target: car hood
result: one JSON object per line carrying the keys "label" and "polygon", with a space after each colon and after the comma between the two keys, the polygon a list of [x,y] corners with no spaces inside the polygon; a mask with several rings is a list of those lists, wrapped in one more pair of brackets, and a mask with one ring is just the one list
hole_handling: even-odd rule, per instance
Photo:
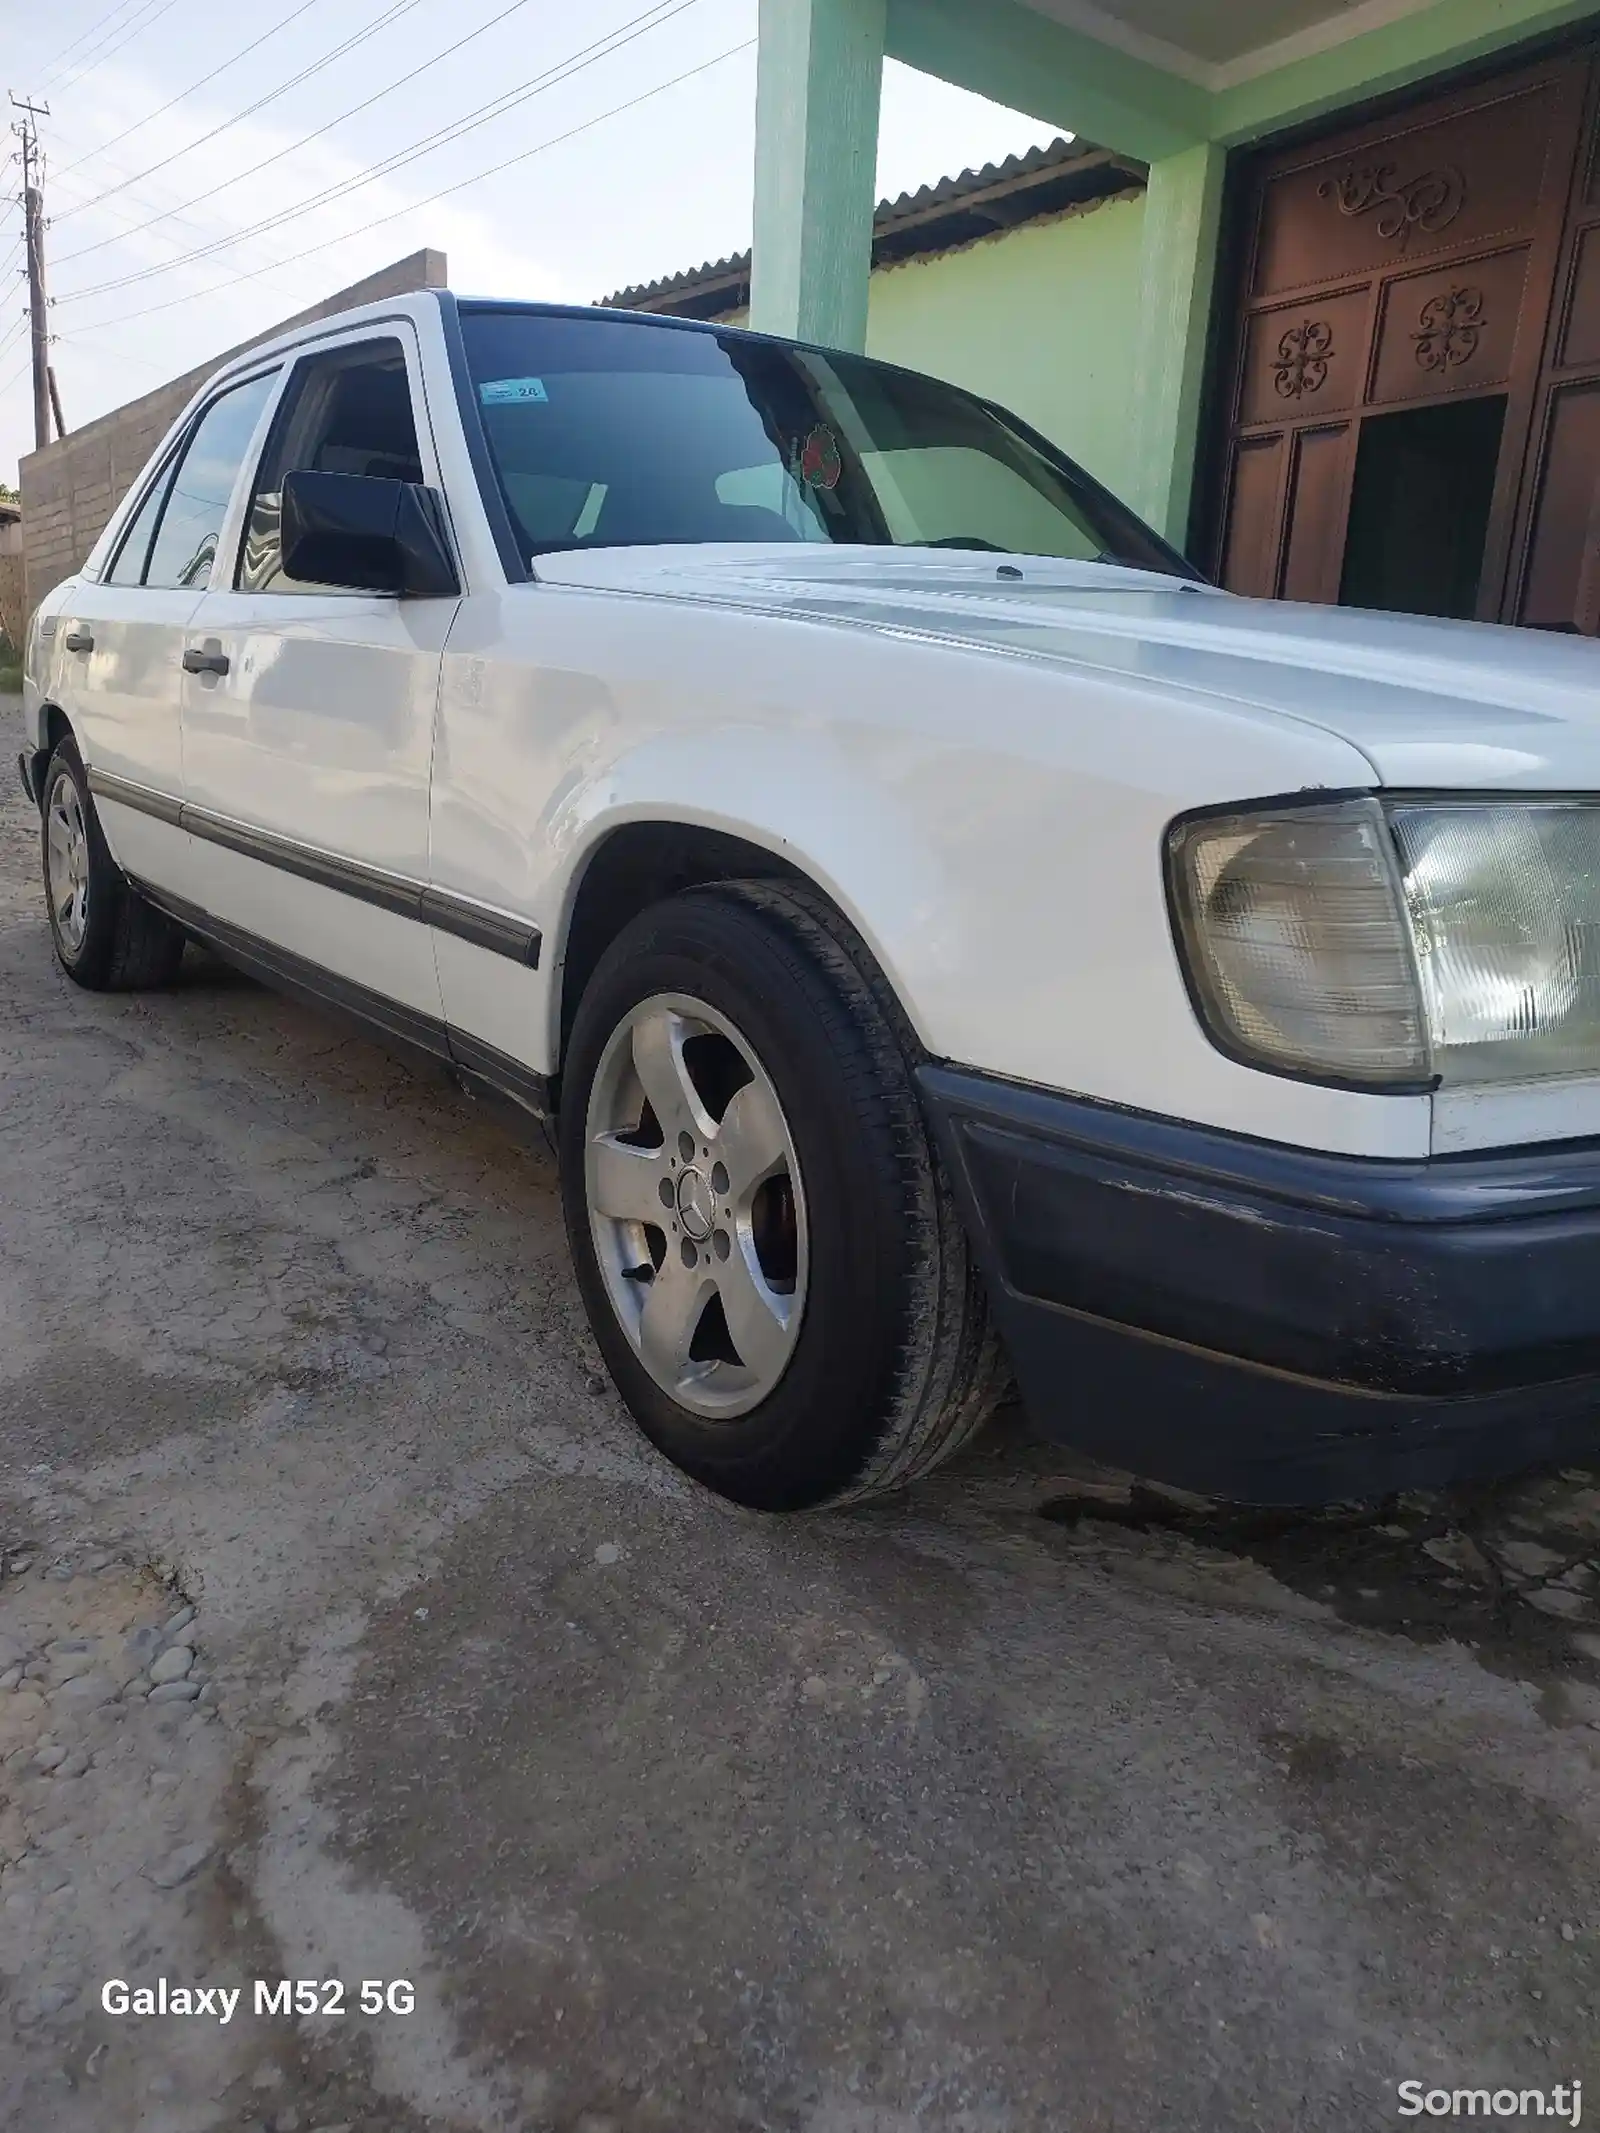
{"label": "car hood", "polygon": [[536,557],[541,580],[860,627],[1122,678],[1139,687],[1164,684],[1326,730],[1362,750],[1382,784],[1600,790],[1600,645],[1585,638],[1498,626],[1243,598],[1121,567],[1020,556],[896,549],[706,546],[597,550]]}

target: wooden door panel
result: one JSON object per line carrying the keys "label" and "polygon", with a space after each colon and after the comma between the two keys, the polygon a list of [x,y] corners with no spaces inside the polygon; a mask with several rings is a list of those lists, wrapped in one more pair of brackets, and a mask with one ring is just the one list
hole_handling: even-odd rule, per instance
{"label": "wooden door panel", "polygon": [[1263,191],[1252,294],[1257,298],[1488,244],[1529,232],[1552,175],[1557,83],[1548,76],[1525,87],[1483,96],[1450,116],[1351,135],[1269,177]]}
{"label": "wooden door panel", "polygon": [[1549,628],[1600,634],[1600,497],[1600,202],[1600,66],[1591,66],[1582,131],[1582,150],[1564,230],[1530,427],[1529,464],[1523,469],[1505,575],[1504,619]]}
{"label": "wooden door panel", "polygon": [[1277,562],[1287,449],[1287,434],[1281,433],[1241,442],[1236,451],[1231,478],[1222,582],[1230,591],[1254,597],[1273,597],[1277,591]]}
{"label": "wooden door panel", "polygon": [[1280,423],[1291,417],[1340,413],[1357,404],[1361,398],[1366,356],[1368,294],[1363,288],[1303,303],[1260,311],[1250,319],[1239,417],[1241,424]]}
{"label": "wooden door panel", "polygon": [[1600,225],[1593,225],[1582,231],[1577,240],[1570,299],[1558,354],[1559,365],[1568,367],[1600,363]]}
{"label": "wooden door panel", "polygon": [[1351,481],[1351,425],[1343,424],[1332,428],[1302,430],[1295,438],[1283,562],[1279,590],[1285,599],[1326,604],[1338,602]]}
{"label": "wooden door panel", "polygon": [[1392,279],[1384,289],[1370,399],[1381,404],[1487,389],[1504,383],[1511,374],[1527,278],[1528,250],[1524,248],[1426,274]]}
{"label": "wooden door panel", "polygon": [[1600,380],[1560,388],[1554,395],[1538,475],[1529,559],[1518,621],[1537,627],[1595,632],[1600,619],[1600,411]]}

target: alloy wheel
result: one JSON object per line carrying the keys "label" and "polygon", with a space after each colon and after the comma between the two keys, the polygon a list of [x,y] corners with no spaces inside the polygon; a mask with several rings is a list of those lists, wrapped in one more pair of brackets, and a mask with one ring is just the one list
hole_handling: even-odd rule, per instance
{"label": "alloy wheel", "polygon": [[800,1329],[808,1281],[808,1236],[805,1198],[793,1138],[772,1080],[744,1035],[708,1004],[683,996],[658,994],[638,1004],[611,1035],[592,1084],[585,1127],[585,1185],[592,1236],[609,1298],[619,1322],[653,1380],[681,1405],[704,1417],[732,1419],[754,1408],[775,1389],[788,1365]]}
{"label": "alloy wheel", "polygon": [[72,958],[81,953],[88,926],[89,904],[89,845],[82,800],[72,776],[63,774],[56,779],[50,793],[46,826],[46,881],[50,905],[62,943]]}

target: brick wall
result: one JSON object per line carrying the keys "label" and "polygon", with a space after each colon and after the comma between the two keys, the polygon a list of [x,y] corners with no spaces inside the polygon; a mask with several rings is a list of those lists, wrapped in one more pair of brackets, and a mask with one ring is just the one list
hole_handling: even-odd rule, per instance
{"label": "brick wall", "polygon": [[188,400],[217,368],[242,351],[293,327],[392,296],[447,285],[445,255],[425,248],[274,326],[164,385],[23,458],[19,465],[28,613],[49,588],[81,565],[121,499]]}

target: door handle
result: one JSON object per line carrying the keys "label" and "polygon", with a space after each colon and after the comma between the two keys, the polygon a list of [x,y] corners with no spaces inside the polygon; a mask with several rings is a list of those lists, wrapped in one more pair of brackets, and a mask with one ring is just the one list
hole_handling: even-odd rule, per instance
{"label": "door handle", "polygon": [[182,667],[187,673],[225,676],[230,671],[230,660],[219,648],[207,647],[203,649],[190,647],[185,649],[182,656]]}
{"label": "door handle", "polygon": [[89,631],[74,628],[63,640],[66,649],[74,653],[88,654],[94,650],[94,637]]}

